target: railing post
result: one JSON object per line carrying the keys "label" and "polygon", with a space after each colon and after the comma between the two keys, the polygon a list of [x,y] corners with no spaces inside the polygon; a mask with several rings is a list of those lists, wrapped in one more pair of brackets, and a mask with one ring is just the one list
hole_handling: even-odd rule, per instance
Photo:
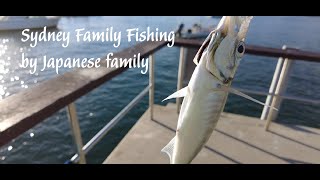
{"label": "railing post", "polygon": [[77,116],[76,108],[74,103],[72,103],[67,106],[68,113],[68,117],[70,121],[72,133],[73,133],[74,140],[76,145],[78,154],[80,158],[79,160],[79,164],[84,164],[86,163],[85,154],[83,150],[82,151],[83,146],[83,142],[82,140],[80,128],[79,123]]}
{"label": "railing post", "polygon": [[[285,93],[288,82],[288,79],[291,71],[292,63],[293,60],[289,60],[287,57],[284,61],[283,65],[277,86],[275,91],[275,95],[273,98],[272,102],[271,107],[274,107],[280,110],[280,108],[282,101],[283,98],[280,96],[283,95]],[[265,126],[265,130],[268,131],[271,121],[275,120],[276,119],[278,115],[278,111],[272,110],[270,110],[268,114],[267,121]]]}
{"label": "railing post", "polygon": [[[178,74],[177,87],[177,91],[183,88],[182,85],[183,87],[183,81],[185,69],[185,54],[186,48],[182,47],[180,49],[179,65]],[[180,110],[182,98],[176,98],[177,112],[178,114],[180,111]]]}
{"label": "railing post", "polygon": [[150,117],[151,121],[153,118],[153,114],[154,98],[154,56],[152,53],[149,57],[149,88],[150,86],[149,93],[149,103]]}
{"label": "railing post", "polygon": [[[270,109],[268,106],[271,106],[272,101],[275,94],[276,87],[278,83],[280,75],[283,65],[284,60],[281,56],[278,60],[278,61],[274,74],[269,90],[269,94],[266,99],[265,104],[266,104],[263,109],[260,119],[262,120],[266,120],[268,116]],[[283,46],[282,49],[285,50],[286,48],[286,46]]]}

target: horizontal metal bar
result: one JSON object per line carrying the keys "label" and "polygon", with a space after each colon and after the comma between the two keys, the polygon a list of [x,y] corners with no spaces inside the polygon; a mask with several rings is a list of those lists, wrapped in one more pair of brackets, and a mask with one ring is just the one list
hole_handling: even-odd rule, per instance
{"label": "horizontal metal bar", "polygon": [[[151,86],[147,86],[144,90],[139,93],[130,103],[117,114],[114,118],[97,133],[83,148],[84,153],[87,154],[103,137],[120,121],[136,104],[141,101],[142,98],[146,95],[147,95]],[[71,159],[72,162],[76,162],[80,159],[79,158],[78,154],[75,154]]]}
{"label": "horizontal metal bar", "polygon": [[320,104],[320,100],[315,100],[304,98],[292,96],[282,95],[278,95],[266,92],[264,92],[252,90],[237,88],[236,89],[242,92],[250,94],[266,96],[268,95],[279,96],[283,98],[284,99],[297,101],[302,102],[308,103],[315,104],[315,105]]}
{"label": "horizontal metal bar", "polygon": [[302,102],[309,103],[317,105],[320,104],[320,100],[314,100],[305,98],[290,96],[279,96],[282,97],[284,99],[297,101]]}
{"label": "horizontal metal bar", "polygon": [[[253,45],[246,45],[246,54],[257,55],[262,56],[273,57],[280,58],[278,57],[288,58],[292,60],[300,60],[305,61],[320,62],[320,53],[301,50],[293,48],[289,48],[289,47],[284,50],[280,48],[274,48],[261,46]],[[181,46],[185,47],[198,48],[202,45],[203,41],[204,40],[194,39],[184,39],[178,38],[176,39],[175,40],[175,46]]]}

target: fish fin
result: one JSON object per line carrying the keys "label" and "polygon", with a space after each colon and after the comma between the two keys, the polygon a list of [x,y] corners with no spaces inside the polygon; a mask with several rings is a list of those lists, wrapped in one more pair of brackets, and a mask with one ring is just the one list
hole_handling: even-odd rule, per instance
{"label": "fish fin", "polygon": [[163,100],[162,101],[162,102],[173,98],[177,98],[186,96],[188,89],[187,88],[189,87],[184,87],[186,88],[183,88],[178,91],[177,91],[169,96]]}
{"label": "fish fin", "polygon": [[231,88],[229,88],[229,92],[237,95],[247,99],[261,105],[266,106],[273,109],[277,111],[279,111],[278,109],[267,105],[264,103],[258,100],[253,98],[248,95],[245,94],[238,90]]}
{"label": "fish fin", "polygon": [[171,164],[172,162],[172,157],[174,148],[175,140],[175,136],[161,151],[161,152],[165,153],[169,156],[170,162]]}
{"label": "fish fin", "polygon": [[246,94],[241,92],[241,91],[238,90],[230,87],[222,86],[219,88],[223,91],[229,92],[247,99],[261,105],[266,106],[273,109],[277,111],[279,111],[278,109],[265,104],[265,103],[262,102],[258,100],[253,98]]}

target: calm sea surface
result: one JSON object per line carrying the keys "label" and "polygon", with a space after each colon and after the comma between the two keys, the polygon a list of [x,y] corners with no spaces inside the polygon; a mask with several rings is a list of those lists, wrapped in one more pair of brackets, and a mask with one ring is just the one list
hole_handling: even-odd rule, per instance
{"label": "calm sea surface", "polygon": [[[68,58],[102,57],[110,52],[115,52],[135,44],[126,42],[125,33],[120,48],[114,48],[112,42],[82,42],[78,43],[72,38],[69,45],[66,49],[61,46],[61,42],[39,42],[35,48],[30,48],[28,43],[21,42],[21,31],[0,32],[0,100],[38,84],[57,75],[54,69],[50,69],[30,75],[29,70],[18,67],[23,53],[30,58],[40,58],[44,56]],[[74,155],[76,151],[71,134],[70,128],[65,109],[63,109],[25,133],[8,144],[0,148],[0,163],[63,163]],[[130,69],[76,101],[77,108],[84,144],[92,137],[142,90],[148,83],[148,76],[140,73],[140,69]],[[305,50],[320,52],[320,17],[255,17],[252,22],[247,37],[247,44],[253,44],[280,48],[285,44],[290,47],[299,48]],[[50,32],[73,32],[78,28],[84,28],[91,31],[104,31],[112,26],[115,31],[124,31],[128,28],[139,28],[144,31],[148,26],[152,29],[159,28],[159,31],[166,31],[175,30],[182,21],[186,27],[191,27],[195,22],[207,26],[217,25],[218,19],[206,17],[63,17],[60,21],[57,29],[49,29]],[[242,61],[233,84],[236,87],[255,90],[268,91],[276,64],[276,58],[269,58],[246,55]],[[155,103],[164,105],[169,102],[161,103],[163,98],[175,91],[176,87],[179,51],[177,47],[170,48],[166,47],[155,54]],[[316,99],[320,99],[320,64],[307,62],[295,62],[287,91],[287,95]],[[88,163],[101,163],[147,108],[148,102],[147,96],[87,155]],[[319,106],[288,100],[284,100],[279,116],[281,122],[320,128],[320,110]],[[262,106],[230,94],[225,111],[257,117],[261,114]],[[60,69],[60,75],[71,69]],[[266,97],[260,96],[253,96],[263,101]],[[43,67],[40,60],[38,66]]]}

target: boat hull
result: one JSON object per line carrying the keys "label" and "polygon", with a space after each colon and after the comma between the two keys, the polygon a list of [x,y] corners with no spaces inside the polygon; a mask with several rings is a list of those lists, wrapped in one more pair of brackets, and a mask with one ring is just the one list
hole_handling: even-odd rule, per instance
{"label": "boat hull", "polygon": [[36,29],[45,27],[56,27],[60,18],[48,18],[42,17],[44,18],[29,18],[13,20],[0,21],[0,31],[14,30],[31,29]]}

